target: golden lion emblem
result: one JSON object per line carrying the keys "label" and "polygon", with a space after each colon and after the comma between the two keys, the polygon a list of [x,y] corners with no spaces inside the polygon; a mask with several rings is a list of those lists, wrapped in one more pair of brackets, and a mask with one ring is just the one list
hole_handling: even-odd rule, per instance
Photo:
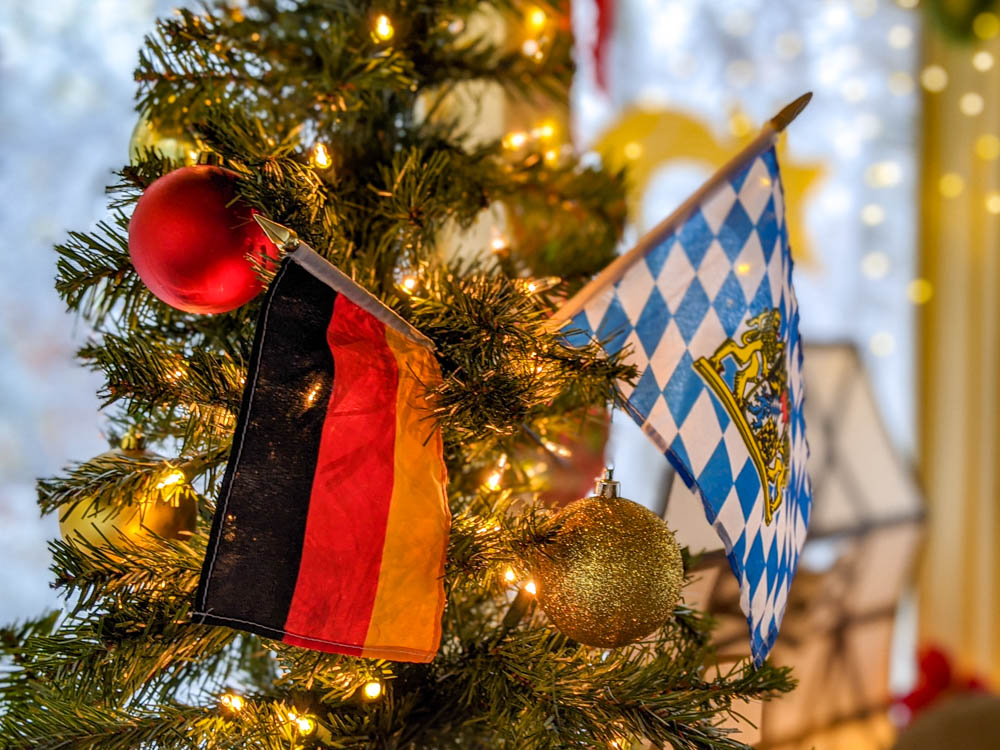
{"label": "golden lion emblem", "polygon": [[[790,449],[788,385],[785,345],[779,336],[781,317],[777,309],[768,309],[747,321],[748,329],[739,338],[739,343],[729,338],[709,357],[702,357],[694,362],[694,368],[718,398],[740,432],[758,474],[765,496],[765,522],[769,524],[781,503],[787,480]],[[727,366],[727,359],[732,364],[732,373]]]}

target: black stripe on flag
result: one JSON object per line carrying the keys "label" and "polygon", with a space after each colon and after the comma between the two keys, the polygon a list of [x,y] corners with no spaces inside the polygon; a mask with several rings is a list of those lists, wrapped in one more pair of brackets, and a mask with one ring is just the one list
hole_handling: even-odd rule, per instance
{"label": "black stripe on flag", "polygon": [[276,638],[281,636],[297,580],[314,473],[334,374],[334,364],[326,337],[337,293],[287,257],[269,288],[258,321],[243,400],[196,596],[195,622],[236,626]]}

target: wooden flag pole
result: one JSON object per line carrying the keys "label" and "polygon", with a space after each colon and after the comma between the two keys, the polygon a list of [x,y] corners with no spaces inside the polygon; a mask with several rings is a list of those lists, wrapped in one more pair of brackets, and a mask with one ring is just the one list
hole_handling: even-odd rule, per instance
{"label": "wooden flag pole", "polygon": [[738,153],[717,171],[671,214],[641,238],[634,247],[614,260],[584,287],[553,314],[549,321],[552,329],[558,330],[581,311],[594,296],[619,281],[631,265],[644,256],[658,243],[687,219],[691,214],[711,193],[751,160],[772,145],[775,139],[801,112],[813,97],[811,92],[801,96],[786,106],[763,126],[759,134]]}

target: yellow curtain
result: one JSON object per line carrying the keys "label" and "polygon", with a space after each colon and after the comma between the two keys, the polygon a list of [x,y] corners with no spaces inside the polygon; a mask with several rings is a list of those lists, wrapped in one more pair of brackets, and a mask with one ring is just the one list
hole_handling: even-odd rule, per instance
{"label": "yellow curtain", "polygon": [[918,412],[920,419],[920,469],[928,500],[929,519],[919,581],[920,640],[941,644],[952,653],[960,670],[976,672],[1000,687],[1000,396],[1000,140],[1000,38],[976,45],[960,45],[927,28],[924,44],[924,106],[921,214],[921,274],[931,284],[932,297],[919,311]]}

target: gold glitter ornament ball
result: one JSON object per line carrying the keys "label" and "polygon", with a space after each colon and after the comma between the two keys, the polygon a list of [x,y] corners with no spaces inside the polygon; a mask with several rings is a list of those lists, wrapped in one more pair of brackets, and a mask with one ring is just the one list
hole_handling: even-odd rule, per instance
{"label": "gold glitter ornament ball", "polygon": [[142,112],[131,134],[129,145],[129,161],[135,163],[144,155],[147,149],[152,148],[164,156],[181,165],[189,165],[197,163],[199,155],[199,145],[182,127],[175,125],[157,125],[149,118],[148,113]]}
{"label": "gold glitter ornament ball", "polygon": [[652,633],[667,621],[678,601],[683,580],[683,564],[680,550],[673,533],[660,518],[642,506],[618,495],[618,482],[611,481],[611,472],[607,470],[597,486],[597,496],[578,500],[565,507],[557,516],[558,530],[555,537],[539,554],[533,569],[539,603],[549,618],[562,633],[576,641],[589,646],[609,648],[625,645]]}
{"label": "gold glitter ornament ball", "polygon": [[[171,493],[168,487],[161,497],[146,498],[132,504],[112,505],[98,501],[83,500],[60,510],[59,517],[60,534],[65,542],[73,543],[81,537],[93,546],[105,547],[109,544],[116,546],[123,538],[135,541],[149,536],[149,531],[165,539],[189,540],[194,533],[197,523],[197,505],[194,494],[189,492]],[[102,457],[122,455],[135,459],[155,459],[156,455],[146,450],[142,438],[130,434],[123,439],[119,448],[106,452]]]}

